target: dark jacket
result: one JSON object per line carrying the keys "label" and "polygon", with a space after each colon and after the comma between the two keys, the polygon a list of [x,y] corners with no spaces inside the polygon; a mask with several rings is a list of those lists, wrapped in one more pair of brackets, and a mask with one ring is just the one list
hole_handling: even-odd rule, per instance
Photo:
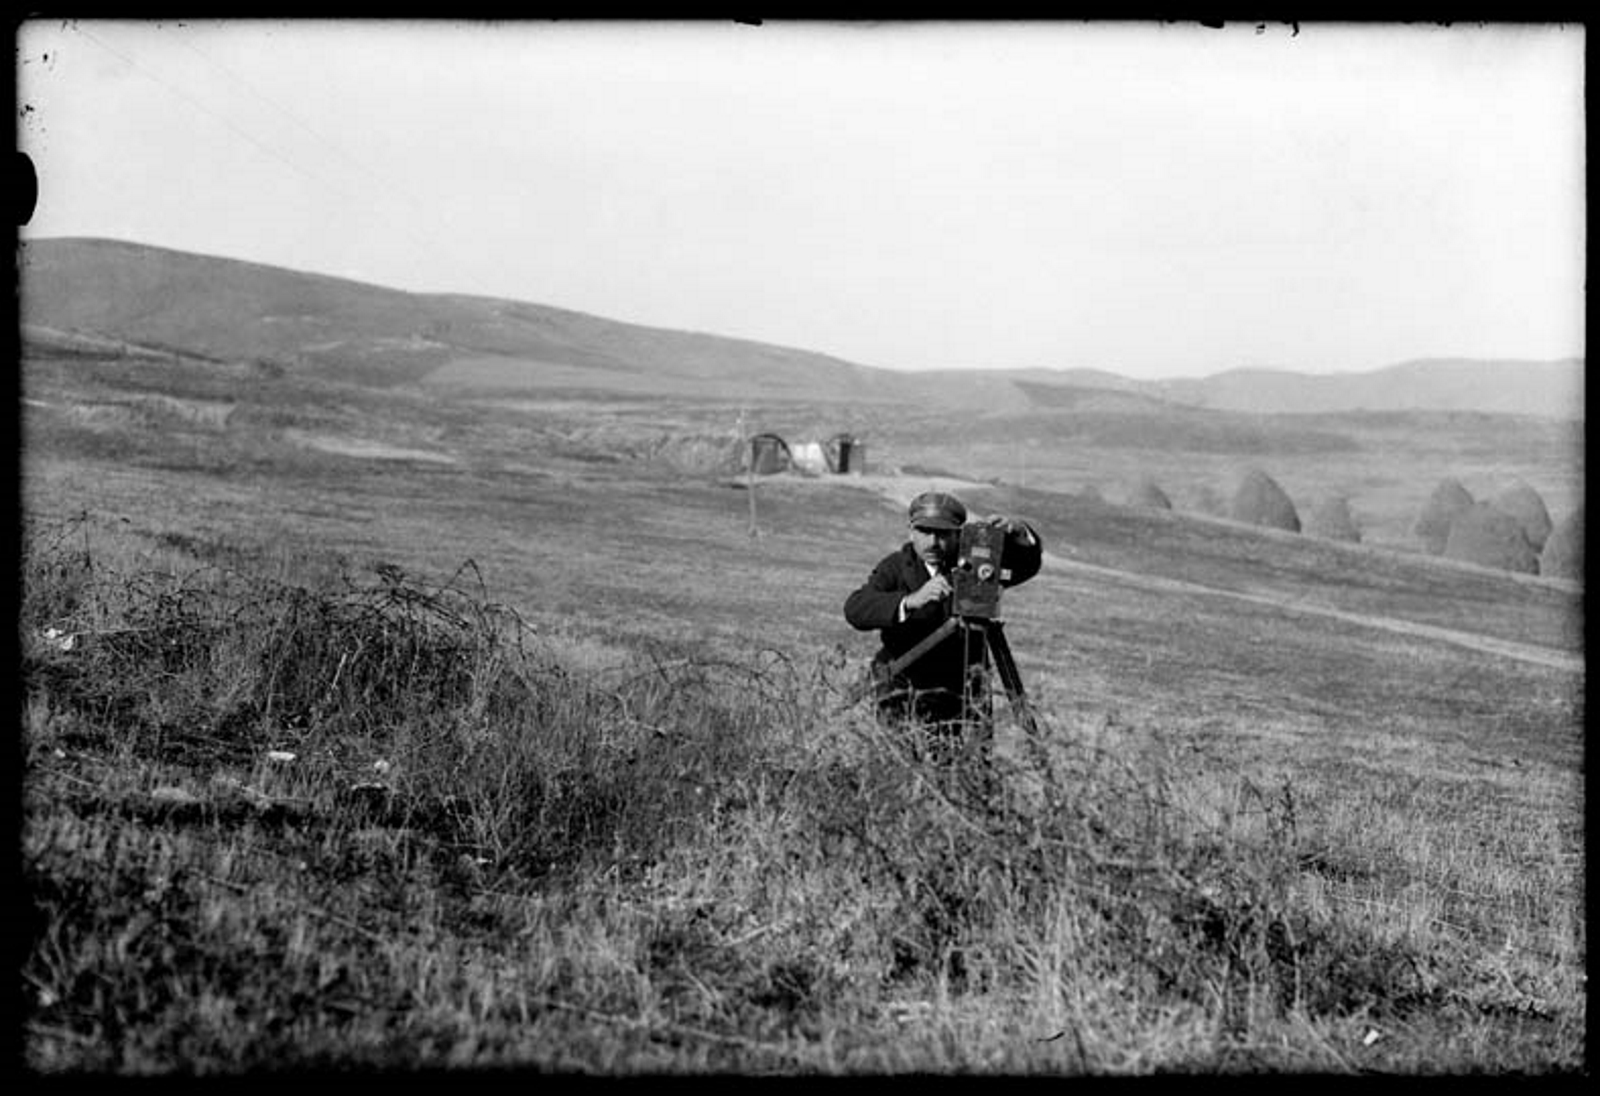
{"label": "dark jacket", "polygon": [[[928,570],[909,541],[879,563],[865,583],[849,595],[844,604],[844,617],[857,630],[880,630],[882,645],[874,661],[884,665],[905,653],[942,624],[950,614],[952,600],[948,597],[909,612],[903,624],[897,618],[901,600],[929,581]],[[899,679],[889,684],[895,689],[922,692],[942,691],[959,695],[968,667],[981,664],[985,654],[980,636],[968,637],[960,628],[909,666]],[[1036,531],[1029,527],[1033,543],[1026,544],[1016,536],[1008,536],[1003,553],[1001,586],[1016,586],[1037,575],[1042,563],[1042,545]]]}

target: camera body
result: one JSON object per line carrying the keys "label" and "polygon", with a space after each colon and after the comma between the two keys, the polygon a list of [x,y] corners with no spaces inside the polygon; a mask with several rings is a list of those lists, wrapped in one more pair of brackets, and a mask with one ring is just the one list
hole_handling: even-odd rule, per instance
{"label": "camera body", "polygon": [[961,527],[957,563],[952,572],[953,612],[956,616],[989,619],[997,617],[999,610],[1004,549],[1006,534],[1002,528],[985,523],[972,523]]}

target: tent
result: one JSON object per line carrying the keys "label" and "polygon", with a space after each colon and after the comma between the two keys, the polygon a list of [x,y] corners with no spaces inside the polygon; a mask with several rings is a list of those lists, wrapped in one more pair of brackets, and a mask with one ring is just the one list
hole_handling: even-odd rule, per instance
{"label": "tent", "polygon": [[787,470],[792,464],[792,458],[788,444],[778,434],[764,433],[753,436],[750,441],[749,462],[749,469],[757,474],[773,474]]}
{"label": "tent", "polygon": [[866,469],[866,452],[864,443],[848,434],[837,434],[828,440],[826,447],[827,462],[829,470],[837,474],[864,473]]}
{"label": "tent", "polygon": [[822,475],[828,472],[830,468],[822,443],[813,440],[799,443],[791,447],[790,452],[792,465],[800,471],[812,475]]}

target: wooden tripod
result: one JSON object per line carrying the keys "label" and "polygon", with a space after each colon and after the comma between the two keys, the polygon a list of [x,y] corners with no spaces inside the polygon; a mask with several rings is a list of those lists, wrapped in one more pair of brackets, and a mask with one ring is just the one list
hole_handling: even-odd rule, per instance
{"label": "wooden tripod", "polygon": [[[1024,729],[1031,735],[1037,735],[1038,729],[1019,672],[1004,634],[1001,620],[981,617],[952,615],[910,649],[887,665],[886,676],[892,680],[959,629],[965,633],[964,640],[970,644],[975,639],[985,645],[984,665],[992,663],[999,676],[1010,703]],[[859,700],[872,687],[870,682],[859,687],[851,703]]]}

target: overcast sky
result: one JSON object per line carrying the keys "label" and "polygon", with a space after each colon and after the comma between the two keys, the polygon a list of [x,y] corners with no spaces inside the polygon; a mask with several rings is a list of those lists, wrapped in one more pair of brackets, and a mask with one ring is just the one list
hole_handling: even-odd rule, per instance
{"label": "overcast sky", "polygon": [[1420,356],[1559,358],[1584,354],[1585,149],[1581,26],[1495,26],[1047,24],[782,24],[42,21],[22,24],[17,40],[20,147],[34,158],[42,192],[26,237],[101,236],[258,261],[412,290],[471,293],[544,303],[639,323],[758,339],[892,368],[1095,367],[1146,378],[1202,375],[1244,365],[1322,372],[1371,369]]}

